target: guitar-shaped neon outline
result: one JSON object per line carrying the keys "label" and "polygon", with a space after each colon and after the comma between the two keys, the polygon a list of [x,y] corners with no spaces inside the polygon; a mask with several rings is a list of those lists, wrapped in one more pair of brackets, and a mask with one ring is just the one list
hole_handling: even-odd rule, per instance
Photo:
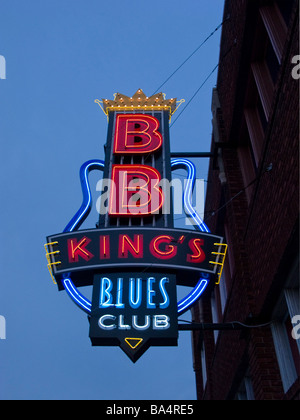
{"label": "guitar-shaped neon outline", "polygon": [[[80,208],[64,229],[64,233],[69,232],[77,231],[88,216],[92,207],[92,197],[88,177],[89,173],[95,169],[103,171],[105,166],[104,161],[100,160],[91,160],[84,163],[80,169],[80,179],[83,196],[83,201]],[[186,214],[193,220],[195,229],[202,232],[211,233],[206,225],[202,220],[192,205],[192,194],[195,182],[196,172],[194,164],[188,160],[184,159],[173,159],[171,162],[171,169],[184,169],[188,172],[186,187],[183,196],[184,209]],[[197,284],[187,296],[178,302],[178,316],[189,310],[200,297],[205,290],[209,282],[209,276],[205,277],[203,273]],[[71,274],[65,276],[62,282],[67,293],[76,305],[88,314],[91,314],[92,303],[78,291],[71,279]]]}

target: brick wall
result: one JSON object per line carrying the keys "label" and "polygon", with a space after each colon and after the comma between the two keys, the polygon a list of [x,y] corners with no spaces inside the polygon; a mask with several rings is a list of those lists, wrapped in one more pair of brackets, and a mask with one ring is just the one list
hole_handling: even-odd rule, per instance
{"label": "brick wall", "polygon": [[263,328],[261,329],[255,329],[251,330],[251,334],[248,351],[250,371],[255,397],[258,400],[281,400],[284,394],[276,357],[273,344],[273,341],[270,329]]}
{"label": "brick wall", "polygon": [[299,33],[295,30],[292,42],[290,53],[287,58],[285,70],[282,76],[282,82],[279,86],[279,91],[275,94],[273,104],[273,123],[270,127],[266,139],[264,167],[272,163],[272,171],[262,175],[257,187],[257,193],[254,203],[251,217],[245,238],[247,252],[251,269],[253,285],[255,292],[255,312],[260,313],[270,286],[279,266],[283,251],[287,245],[299,214],[299,132],[298,124],[299,100],[299,82],[291,78],[292,68],[291,59],[299,50]]}
{"label": "brick wall", "polygon": [[[216,152],[210,163],[205,211],[206,222],[213,233],[224,235],[226,223],[227,240],[230,248],[230,276],[226,279],[228,296],[221,322],[241,321],[245,323],[251,319],[258,324],[267,321],[279,296],[284,280],[278,279],[279,267],[284,265],[283,261],[298,220],[299,205],[299,82],[291,77],[292,67],[291,58],[299,53],[299,19],[297,15],[299,5],[295,8],[285,47],[284,58],[273,98],[270,121],[266,132],[256,181],[252,188],[250,203],[245,193],[243,179],[237,150],[242,128],[243,109],[250,69],[252,47],[259,6],[271,3],[266,0],[225,0],[224,18],[230,13],[230,20],[223,25],[217,88],[220,104],[217,115],[219,133],[218,144],[212,139],[211,150]],[[233,399],[246,372],[251,376],[255,400],[299,399],[299,380],[285,395],[282,385],[270,327],[239,331],[221,331],[216,342],[212,331],[205,331],[197,340],[204,340],[206,353],[207,383],[204,390],[202,384],[201,361],[196,357],[198,399],[218,400]],[[210,296],[205,296],[201,302],[203,322],[212,322]],[[222,156],[227,183],[220,185],[218,155]],[[199,309],[194,312],[195,320],[199,320]],[[272,163],[272,170],[266,173],[266,168]],[[279,284],[274,288],[275,278]]]}

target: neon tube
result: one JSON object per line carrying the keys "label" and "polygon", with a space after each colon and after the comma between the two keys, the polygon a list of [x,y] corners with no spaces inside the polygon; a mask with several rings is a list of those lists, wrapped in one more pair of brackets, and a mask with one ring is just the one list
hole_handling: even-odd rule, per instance
{"label": "neon tube", "polygon": [[196,224],[195,228],[203,232],[209,233],[210,231],[206,224],[202,220],[195,209],[193,208],[192,203],[192,194],[195,182],[196,174],[196,170],[194,164],[190,161],[186,159],[175,159],[171,160],[171,170],[178,169],[183,169],[187,170],[188,174],[186,188],[183,197],[184,209],[187,215],[188,215],[194,220]]}
{"label": "neon tube", "polygon": [[[64,229],[64,232],[71,232],[78,229],[82,224],[87,217],[91,210],[92,202],[92,197],[88,177],[90,171],[96,169],[104,171],[104,162],[100,160],[92,160],[86,162],[81,166],[80,171],[80,179],[83,196],[83,200],[82,204],[80,208]],[[65,289],[70,297],[76,305],[90,315],[91,311],[92,303],[79,292],[70,278],[65,278],[62,282]]]}
{"label": "neon tube", "polygon": [[[104,162],[100,160],[92,160],[83,164],[80,169],[80,178],[83,196],[83,201],[81,206],[75,215],[67,225],[63,232],[71,232],[77,230],[87,217],[90,212],[92,204],[92,199],[90,187],[88,179],[88,175],[90,171],[96,169],[104,171]],[[183,196],[183,200],[185,212],[194,220],[196,224],[194,227],[202,232],[210,232],[207,226],[201,219],[197,212],[193,207],[191,202],[192,198],[192,193],[195,181],[195,175],[196,173],[194,164],[188,160],[184,159],[174,159],[170,161],[172,170],[180,168],[186,169],[188,173],[187,185]],[[182,314],[191,308],[191,307],[200,297],[206,288],[209,282],[209,279],[200,278],[195,288],[183,299],[178,304],[178,314]],[[92,305],[90,301],[81,294],[77,289],[70,278],[65,278],[62,282],[65,289],[75,304],[87,313],[90,314]]]}
{"label": "neon tube", "polygon": [[[188,171],[188,178],[186,188],[184,192],[183,198],[184,208],[186,214],[190,215],[196,224],[194,227],[202,232],[210,233],[209,229],[206,225],[201,219],[197,212],[193,207],[191,202],[192,200],[192,192],[194,187],[195,179],[196,172],[194,164],[190,161],[186,159],[171,159],[171,170],[182,168]],[[194,303],[198,300],[205,290],[209,282],[209,279],[200,278],[195,288],[183,299],[178,303],[178,314],[180,315],[190,309]]]}
{"label": "neon tube", "polygon": [[66,291],[75,304],[81,309],[85,311],[86,313],[90,314],[92,305],[90,301],[83,296],[77,289],[74,285],[70,278],[67,278],[63,280],[63,284]]}
{"label": "neon tube", "polygon": [[63,232],[71,232],[78,229],[90,213],[92,204],[92,199],[90,187],[88,179],[88,175],[90,171],[96,169],[104,171],[104,162],[100,160],[93,160],[85,162],[81,167],[80,170],[80,179],[83,196],[83,201],[81,207],[65,228]]}

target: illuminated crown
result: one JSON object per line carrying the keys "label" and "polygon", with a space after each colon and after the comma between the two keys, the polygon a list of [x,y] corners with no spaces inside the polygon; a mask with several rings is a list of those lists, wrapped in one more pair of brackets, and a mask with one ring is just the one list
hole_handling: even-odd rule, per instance
{"label": "illuminated crown", "polygon": [[112,100],[104,99],[100,100],[96,99],[95,102],[99,104],[104,113],[108,116],[110,111],[131,111],[136,110],[140,111],[165,110],[169,112],[170,118],[184,101],[184,99],[177,101],[176,98],[166,99],[165,94],[161,93],[155,94],[148,98],[141,89],[138,89],[136,93],[131,97],[118,93],[114,94],[114,99]]}

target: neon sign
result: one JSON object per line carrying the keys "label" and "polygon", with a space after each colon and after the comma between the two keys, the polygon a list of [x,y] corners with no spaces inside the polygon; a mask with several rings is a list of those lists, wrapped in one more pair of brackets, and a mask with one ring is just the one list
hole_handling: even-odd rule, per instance
{"label": "neon sign", "polygon": [[90,336],[92,345],[105,345],[110,346],[119,345],[134,363],[150,346],[161,345],[177,345],[177,315],[176,292],[176,275],[165,276],[161,274],[149,272],[143,274],[139,272],[127,274],[121,273],[115,273],[105,276],[97,275],[94,282],[90,328]]}
{"label": "neon sign", "polygon": [[[98,103],[107,115],[109,120],[105,157],[105,161],[94,160],[84,163],[80,170],[80,178],[83,195],[82,205],[66,226],[63,233],[48,236],[45,247],[49,271],[59,290],[65,290],[75,304],[89,315],[91,344],[97,346],[118,346],[135,362],[151,346],[176,346],[178,337],[178,316],[191,308],[204,292],[210,282],[219,282],[227,248],[220,236],[212,235],[192,205],[192,193],[196,176],[194,164],[185,159],[170,159],[169,118],[176,109],[176,99],[166,100],[161,93],[149,98],[139,89],[133,97],[117,94],[114,101],[105,100]],[[163,206],[167,195],[161,180],[171,181],[171,170],[182,168],[187,172],[187,182],[183,197],[184,209],[196,230],[174,228],[172,212],[166,213]],[[106,212],[100,214],[96,229],[78,230],[91,211],[92,199],[88,176],[93,169],[103,172],[103,178],[110,180]],[[191,287],[191,292],[177,303],[177,288],[182,285]],[[78,289],[89,284],[93,286],[92,301],[85,297]]]}
{"label": "neon sign", "polygon": [[62,289],[62,281],[65,275],[72,275],[74,284],[82,286],[92,285],[94,276],[99,270],[104,271],[112,268],[123,269],[146,269],[150,266],[165,272],[177,272],[177,285],[194,286],[201,275],[216,275],[218,269],[216,264],[209,262],[215,260],[213,252],[218,252],[222,238],[211,234],[181,229],[170,228],[167,235],[164,229],[147,227],[143,229],[130,227],[125,228],[117,227],[115,228],[84,230],[50,236],[48,240],[55,253],[52,254],[53,266],[52,270],[60,289]]}

